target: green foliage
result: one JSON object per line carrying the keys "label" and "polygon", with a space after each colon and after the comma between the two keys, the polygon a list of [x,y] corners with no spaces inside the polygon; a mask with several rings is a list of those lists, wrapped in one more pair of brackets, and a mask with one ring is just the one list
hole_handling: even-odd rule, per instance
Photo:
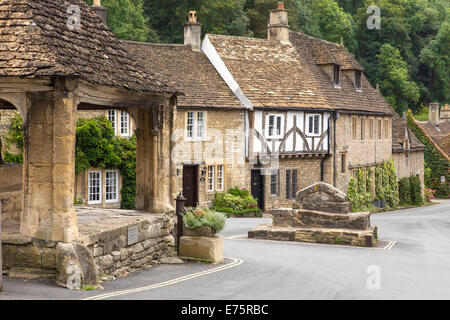
{"label": "green foliage", "polygon": [[115,136],[114,131],[109,120],[104,117],[91,119],[79,119],[77,124],[76,141],[76,161],[75,165],[76,173],[84,172],[92,167],[110,169],[118,168],[122,176],[121,201],[121,209],[135,209],[136,181],[136,137],[134,136],[129,139],[120,138]]}
{"label": "green foliage", "polygon": [[416,205],[422,205],[423,203],[423,197],[421,187],[421,182],[418,176],[411,175],[409,178],[410,190],[411,200],[411,204]]}
{"label": "green foliage", "polygon": [[8,151],[5,151],[4,154],[4,161],[7,163],[23,163],[23,153],[17,154],[13,154]]}
{"label": "green foliage", "polygon": [[383,170],[381,166],[377,166],[375,169],[375,200],[381,200],[385,198],[384,194],[383,185]]}
{"label": "green foliage", "polygon": [[400,205],[404,205],[403,206],[411,204],[411,196],[410,179],[406,177],[399,179],[399,201]]}
{"label": "green foliage", "polygon": [[380,84],[380,89],[386,99],[397,112],[399,114],[401,114],[408,109],[409,105],[415,105],[419,100],[420,96],[419,87],[411,80],[406,63],[402,58],[399,50],[389,44],[384,44],[380,50],[380,54],[377,55],[378,61],[378,69],[377,77]]}
{"label": "green foliage", "polygon": [[422,130],[413,119],[411,109],[407,113],[407,118],[408,126],[421,143],[425,145],[424,159],[425,161],[425,185],[426,187],[436,191],[436,197],[441,198],[448,198],[450,194],[447,182],[443,183],[441,183],[441,176],[445,177],[448,182],[450,177],[448,170],[449,164],[446,158],[438,151],[434,145],[426,136]]}
{"label": "green foliage", "polygon": [[249,191],[245,189],[242,189],[238,187],[230,188],[226,193],[216,193],[213,202],[213,206],[221,208],[228,208],[236,211],[240,211],[246,209],[256,209],[258,208],[257,204],[257,200],[254,199]]}
{"label": "green foliage", "polygon": [[[23,125],[23,121],[21,115],[17,112],[10,122],[10,126],[8,130],[8,136],[5,137],[5,141],[6,143],[3,150],[4,154],[4,162],[9,163],[23,163],[23,150],[24,146]],[[11,152],[11,145],[14,144],[21,152],[17,154]],[[0,156],[0,164],[1,162],[1,154]]]}
{"label": "green foliage", "polygon": [[[149,19],[144,14],[144,0],[103,0],[102,4],[107,10],[107,23],[112,32],[121,40],[128,40],[146,42],[158,42],[159,40],[157,35],[153,28],[150,27]],[[84,0],[90,5],[92,4],[92,0]]]}
{"label": "green foliage", "polygon": [[226,220],[225,215],[216,212],[205,208],[197,207],[195,208],[186,208],[183,213],[183,217],[185,225],[189,228],[196,228],[204,226],[211,227],[214,233],[218,233],[225,228]]}
{"label": "green foliage", "polygon": [[372,195],[371,193],[366,191],[366,180],[364,176],[364,172],[362,169],[358,169],[358,175],[357,180],[352,177],[350,178],[349,185],[347,193],[347,198],[352,204],[352,209],[354,212],[370,210],[371,207]]}
{"label": "green foliage", "polygon": [[396,172],[393,160],[391,159],[390,161],[382,165],[383,169],[383,190],[387,204],[392,208],[396,208],[398,206],[399,198],[398,184]]}

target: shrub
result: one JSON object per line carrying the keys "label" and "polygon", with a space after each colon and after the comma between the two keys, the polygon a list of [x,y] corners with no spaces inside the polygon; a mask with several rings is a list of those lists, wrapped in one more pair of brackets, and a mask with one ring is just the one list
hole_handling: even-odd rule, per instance
{"label": "shrub", "polygon": [[430,200],[435,198],[434,193],[435,195],[436,190],[431,190],[433,189],[427,188],[425,186],[424,192],[424,196],[426,200],[427,198],[427,201],[431,201]]}
{"label": "shrub", "polygon": [[421,188],[421,182],[419,178],[419,177],[413,175],[409,177],[410,190],[411,198],[411,203],[414,205],[422,205],[423,203],[423,198]]}
{"label": "shrub", "polygon": [[411,200],[411,196],[410,179],[405,177],[399,180],[399,200],[401,205],[408,205],[412,203]]}
{"label": "shrub", "polygon": [[240,187],[235,187],[230,189],[225,193],[216,193],[215,197],[213,200],[213,204],[215,207],[228,208],[235,210],[252,209],[258,209],[257,201],[253,198],[251,194],[248,190],[239,188]]}
{"label": "shrub", "polygon": [[371,206],[372,197],[371,193],[367,192],[366,191],[363,172],[360,168],[358,171],[358,181],[352,177],[350,179],[347,195],[348,200],[352,203],[352,209],[354,212],[363,211],[369,209],[372,205]]}
{"label": "shrub", "polygon": [[225,215],[206,208],[197,207],[195,208],[186,208],[183,213],[184,223],[189,228],[196,228],[206,226],[211,228],[215,233],[219,233],[221,231],[225,228],[226,220]]}

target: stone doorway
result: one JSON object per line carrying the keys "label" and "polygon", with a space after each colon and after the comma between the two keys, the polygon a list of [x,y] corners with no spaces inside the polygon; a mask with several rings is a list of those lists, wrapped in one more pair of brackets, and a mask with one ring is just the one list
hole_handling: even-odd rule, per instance
{"label": "stone doorway", "polygon": [[183,165],[183,194],[186,199],[185,207],[195,207],[198,203],[198,165]]}

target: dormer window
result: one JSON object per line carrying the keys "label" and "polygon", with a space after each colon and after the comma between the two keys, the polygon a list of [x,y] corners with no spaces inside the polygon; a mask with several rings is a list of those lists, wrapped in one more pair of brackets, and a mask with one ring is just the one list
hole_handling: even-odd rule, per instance
{"label": "dormer window", "polygon": [[356,70],[355,73],[355,87],[357,91],[361,91],[362,89],[362,72],[360,70]]}
{"label": "dormer window", "polygon": [[338,65],[334,65],[333,76],[333,81],[334,87],[340,87],[340,66]]}

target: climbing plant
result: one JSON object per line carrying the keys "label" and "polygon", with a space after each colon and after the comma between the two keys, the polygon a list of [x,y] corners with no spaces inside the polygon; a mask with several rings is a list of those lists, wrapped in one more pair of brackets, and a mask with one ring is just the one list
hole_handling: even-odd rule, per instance
{"label": "climbing plant", "polygon": [[[447,181],[449,181],[450,176],[448,172],[449,166],[449,162],[438,150],[435,146],[425,134],[423,130],[418,126],[413,117],[411,110],[408,110],[407,117],[408,126],[415,135],[425,147],[424,157],[425,163],[425,186],[436,191],[435,196],[439,198],[449,198],[450,193]],[[445,183],[441,183],[441,176],[445,177]]]}
{"label": "climbing plant", "polygon": [[[23,121],[21,115],[18,113],[16,113],[10,122],[10,126],[8,130],[8,136],[5,137],[4,142],[5,140],[4,151],[4,161],[7,163],[23,163],[23,149],[24,145],[23,130]],[[14,144],[20,152],[18,153],[13,153],[11,149],[11,144]]]}
{"label": "climbing plant", "polygon": [[397,208],[399,201],[399,197],[398,184],[396,172],[393,160],[391,159],[390,161],[385,163],[382,165],[383,169],[383,190],[387,204],[392,208]]}
{"label": "climbing plant", "polygon": [[86,171],[91,167],[109,169],[118,168],[122,176],[122,185],[121,194],[122,198],[121,205],[121,209],[135,209],[136,179],[136,136],[129,139],[125,139],[115,136],[114,131],[109,120],[104,117],[89,119],[79,119],[77,124],[76,141],[76,173],[80,173]]}
{"label": "climbing plant", "polygon": [[372,193],[367,191],[368,180],[369,174],[367,178],[363,169],[359,169],[357,173],[357,180],[353,177],[350,178],[348,191],[347,196],[348,200],[352,203],[352,208],[354,212],[370,210],[371,206],[372,197]]}

